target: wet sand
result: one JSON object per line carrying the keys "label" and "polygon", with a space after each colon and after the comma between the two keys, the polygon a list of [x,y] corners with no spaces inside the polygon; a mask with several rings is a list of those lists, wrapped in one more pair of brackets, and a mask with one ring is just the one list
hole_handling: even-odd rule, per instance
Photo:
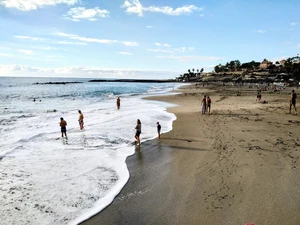
{"label": "wet sand", "polygon": [[[163,96],[152,98],[173,103],[178,105],[167,110],[176,114],[177,119],[173,124],[173,131],[161,134],[163,138],[145,142],[140,146],[136,148],[136,153],[126,160],[131,177],[121,192],[107,208],[82,224],[86,225],[135,224],[139,225],[150,224],[161,224],[214,225],[218,224],[235,225],[251,223],[258,225],[295,225],[300,224],[300,139],[299,135],[300,125],[299,115],[288,114],[288,102],[290,97],[291,87],[279,92],[269,91],[263,91],[261,102],[256,102],[256,88],[237,88],[224,86],[198,87],[193,86],[183,88],[178,95]],[[201,115],[200,100],[204,94],[208,94],[212,100],[211,115]],[[264,105],[262,101],[268,101]]]}

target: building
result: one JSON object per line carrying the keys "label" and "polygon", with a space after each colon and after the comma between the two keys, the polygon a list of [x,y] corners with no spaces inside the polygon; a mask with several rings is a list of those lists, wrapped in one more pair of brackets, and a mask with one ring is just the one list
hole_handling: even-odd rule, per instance
{"label": "building", "polygon": [[261,63],[260,66],[261,69],[266,69],[270,67],[273,63],[272,62],[267,60],[268,59],[264,59]]}

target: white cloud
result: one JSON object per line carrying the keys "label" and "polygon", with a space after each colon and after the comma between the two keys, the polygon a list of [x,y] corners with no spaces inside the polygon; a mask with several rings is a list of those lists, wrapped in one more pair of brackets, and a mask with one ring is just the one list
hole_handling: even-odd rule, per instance
{"label": "white cloud", "polygon": [[211,56],[199,56],[193,55],[185,56],[181,56],[169,55],[167,56],[159,56],[156,58],[167,59],[172,59],[177,60],[183,62],[188,62],[197,60],[204,61],[218,61],[222,58]]}
{"label": "white cloud", "polygon": [[151,6],[144,9],[146,11],[162,13],[168,15],[175,16],[179,16],[185,14],[190,14],[194,11],[200,11],[204,9],[200,8],[199,8],[193,5],[188,5],[190,6],[185,5],[187,6],[184,6],[174,9],[173,8],[168,6],[162,7]]}
{"label": "white cloud", "polygon": [[266,33],[266,31],[265,30],[257,29],[259,30],[255,30],[252,32],[261,33]]}
{"label": "white cloud", "polygon": [[1,2],[0,0],[0,4],[3,5],[8,8],[15,8],[19,10],[26,11],[35,10],[39,8],[41,8],[45,6],[54,6],[60,4],[73,5],[79,2],[81,0],[2,0]]}
{"label": "white cloud", "polygon": [[118,54],[125,55],[134,55],[132,53],[126,52],[118,52]]}
{"label": "white cloud", "polygon": [[[125,46],[139,46],[139,44],[136,42],[121,41],[122,44],[124,44]],[[120,42],[120,41],[119,41]]]}
{"label": "white cloud", "polygon": [[140,0],[126,0],[122,6],[121,7],[126,9],[125,11],[128,13],[132,13],[140,15],[138,16],[143,16],[143,12],[161,13],[166,15],[175,16],[185,15],[193,13],[195,11],[201,11],[204,9],[193,5],[186,5],[181,7],[175,8],[175,9],[169,6],[165,6],[161,7],[155,6],[144,7],[139,1]]}
{"label": "white cloud", "polygon": [[0,53],[0,57],[9,57],[9,58],[14,56],[12,54]]}
{"label": "white cloud", "polygon": [[88,45],[86,43],[82,42],[78,42],[64,41],[55,41],[51,43],[57,44],[68,45]]}
{"label": "white cloud", "polygon": [[23,36],[15,35],[14,38],[21,39],[28,39],[36,41],[41,41],[46,40],[44,38],[36,37],[27,36]]}
{"label": "white cloud", "polygon": [[144,15],[143,14],[143,7],[139,1],[140,0],[134,0],[128,1],[129,0],[125,1],[123,5],[120,7],[126,8],[126,12],[129,13],[134,13],[139,15],[140,16]]}
{"label": "white cloud", "polygon": [[178,76],[178,72],[166,71],[151,70],[143,69],[145,70],[137,69],[128,69],[106,68],[98,68],[79,66],[74,67],[52,68],[43,68],[24,65],[12,64],[14,65],[0,65],[0,76],[32,76],[41,77],[45,76],[58,77],[84,77],[87,73],[92,78],[136,78],[153,79],[153,75],[160,79],[174,78]]}
{"label": "white cloud", "polygon": [[300,47],[300,43],[299,45],[296,47]]}
{"label": "white cloud", "polygon": [[166,43],[166,44],[156,42],[155,45],[159,47],[171,47],[171,45]]}
{"label": "white cloud", "polygon": [[136,42],[122,41],[106,39],[91,38],[78,36],[78,35],[64,33],[62,32],[56,32],[58,33],[54,33],[54,35],[63,37],[67,37],[74,40],[77,40],[85,42],[95,43],[108,44],[117,43],[121,43],[127,46],[138,46],[138,43]]}
{"label": "white cloud", "polygon": [[166,47],[169,49],[147,49],[147,51],[154,52],[172,53],[177,52],[183,52],[181,53],[188,51],[192,51],[195,49],[192,47],[187,47],[173,48],[169,48],[172,46],[168,44],[157,43],[159,42],[155,43],[156,46],[161,47]]}
{"label": "white cloud", "polygon": [[56,50],[58,49],[50,46],[46,46],[44,47],[39,47],[39,49],[44,50]]}
{"label": "white cloud", "polygon": [[32,50],[20,49],[16,51],[19,51],[17,52],[23,53],[29,55],[33,54],[33,51]]}
{"label": "white cloud", "polygon": [[294,27],[295,26],[296,26],[300,25],[298,22],[293,22],[289,24]]}
{"label": "white cloud", "polygon": [[99,18],[104,18],[109,17],[110,12],[106,10],[101,10],[101,9],[97,7],[89,9],[85,9],[85,7],[79,7],[75,8],[72,8],[68,11],[64,17],[71,20],[75,21],[79,21],[82,19],[86,19],[91,21],[95,21]]}
{"label": "white cloud", "polygon": [[150,25],[146,26],[148,29],[154,28],[154,26],[151,26]]}
{"label": "white cloud", "polygon": [[173,53],[174,51],[166,49],[147,49],[147,51],[154,52],[158,52],[169,53]]}

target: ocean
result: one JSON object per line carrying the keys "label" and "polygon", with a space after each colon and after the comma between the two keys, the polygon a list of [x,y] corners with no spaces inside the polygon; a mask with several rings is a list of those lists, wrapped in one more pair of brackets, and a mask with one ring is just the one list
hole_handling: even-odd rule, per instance
{"label": "ocean", "polygon": [[[59,224],[77,224],[99,212],[112,202],[114,198],[124,186],[130,177],[125,161],[127,157],[135,153],[134,139],[136,120],[140,119],[142,123],[141,142],[157,138],[156,123],[158,120],[162,126],[162,133],[170,131],[172,127],[172,122],[176,119],[175,115],[167,112],[165,108],[173,106],[167,103],[142,99],[147,96],[167,94],[171,90],[180,85],[172,83],[122,83],[114,82],[94,83],[85,78],[24,78],[0,77],[0,203],[1,207],[0,216],[2,225],[22,224],[38,225]],[[62,138],[59,124],[61,116],[67,121],[67,131],[68,139]],[[80,131],[78,121],[78,109],[84,114],[84,129]],[[121,108],[117,111],[116,104],[116,99],[119,95],[121,99]],[[48,82],[82,82],[65,84],[40,84]]]}

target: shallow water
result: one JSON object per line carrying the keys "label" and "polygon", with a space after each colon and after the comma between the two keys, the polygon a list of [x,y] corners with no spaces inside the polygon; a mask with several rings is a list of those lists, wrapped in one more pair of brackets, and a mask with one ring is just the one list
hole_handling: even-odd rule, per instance
{"label": "shallow water", "polygon": [[[22,78],[0,78],[0,175],[0,184],[1,224],[75,224],[105,208],[113,199],[127,182],[129,175],[125,161],[128,156],[134,153],[134,129],[137,119],[142,120],[142,141],[156,138],[156,121],[162,123],[162,132],[166,132],[172,129],[172,121],[177,118],[172,114],[165,111],[169,105],[161,102],[142,100],[143,96],[163,94],[177,86],[173,84],[123,83],[91,83],[86,79]],[[67,129],[68,139],[60,137],[59,117],[63,117],[68,122]],[[33,85],[37,82],[41,83],[50,81],[79,81],[84,83],[77,84],[55,85]],[[78,112],[79,108],[85,116],[85,128],[80,131],[78,123]],[[116,110],[116,96],[121,96],[121,110]]]}

